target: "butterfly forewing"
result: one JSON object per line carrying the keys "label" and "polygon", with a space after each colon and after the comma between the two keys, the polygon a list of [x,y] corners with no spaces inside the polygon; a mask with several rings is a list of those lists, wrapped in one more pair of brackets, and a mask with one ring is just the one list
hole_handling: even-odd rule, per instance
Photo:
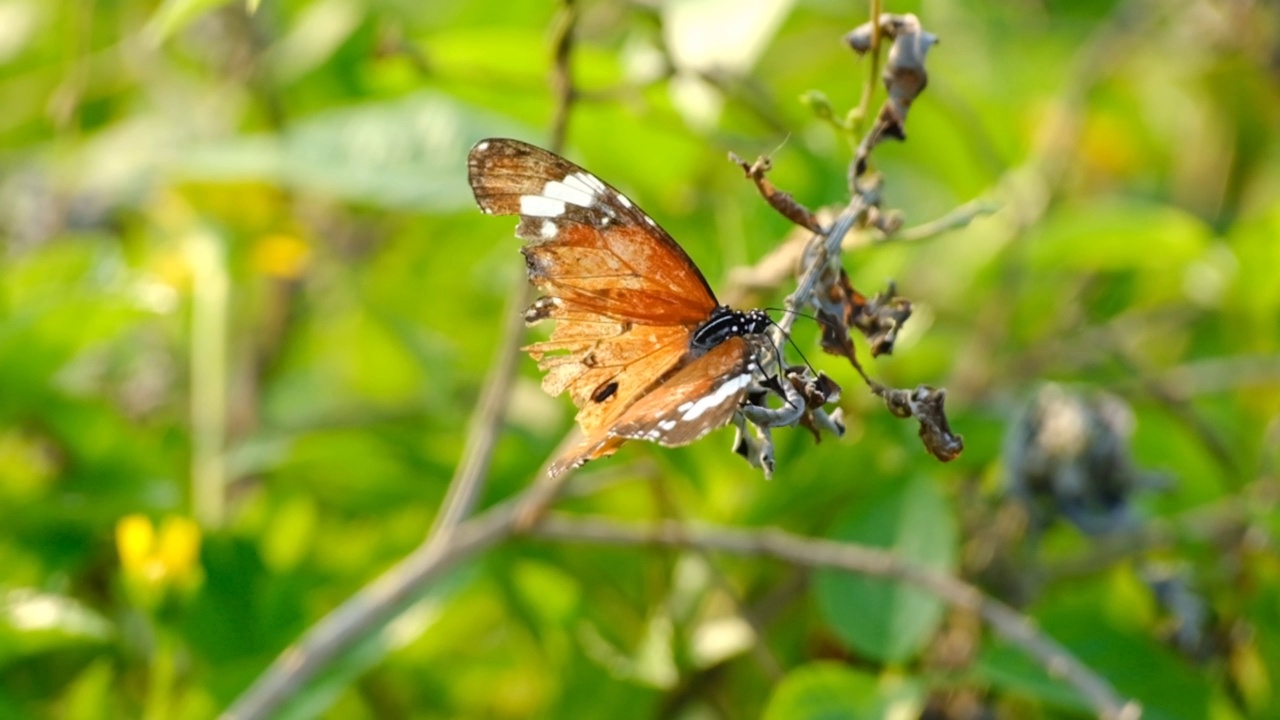
{"label": "butterfly forewing", "polygon": [[542,292],[616,319],[668,324],[695,324],[703,321],[718,304],[704,277],[680,246],[630,199],[589,172],[545,150],[511,139],[492,139],[479,143],[468,157],[471,187],[483,211],[492,214],[521,216],[516,235],[530,242],[524,249],[531,282]]}

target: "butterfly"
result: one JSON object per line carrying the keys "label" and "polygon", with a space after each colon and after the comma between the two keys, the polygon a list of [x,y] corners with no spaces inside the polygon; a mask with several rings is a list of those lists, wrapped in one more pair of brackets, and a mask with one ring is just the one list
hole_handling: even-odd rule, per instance
{"label": "butterfly", "polygon": [[520,216],[515,235],[527,242],[522,248],[530,283],[542,294],[525,312],[526,324],[555,320],[549,339],[523,347],[545,373],[541,387],[552,396],[567,391],[578,410],[576,420],[586,437],[549,466],[550,477],[615,452],[627,440],[647,440],[669,447],[689,444],[729,422],[748,393],[761,361],[773,347],[764,334],[772,322],[763,310],[739,311],[720,304],[700,270],[672,237],[630,199],[589,172],[554,153],[517,140],[493,138],[475,144],[468,156],[469,181],[479,207],[487,214]]}

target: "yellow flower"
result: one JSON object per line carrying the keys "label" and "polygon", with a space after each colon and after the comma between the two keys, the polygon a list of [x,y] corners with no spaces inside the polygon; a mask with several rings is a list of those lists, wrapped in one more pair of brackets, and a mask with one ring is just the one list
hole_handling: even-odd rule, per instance
{"label": "yellow flower", "polygon": [[168,574],[176,584],[184,586],[198,579],[200,574],[199,557],[201,538],[200,530],[195,521],[190,518],[179,516],[171,516],[166,518],[161,526],[157,553]]}
{"label": "yellow flower", "polygon": [[169,587],[182,591],[193,589],[204,577],[199,563],[200,529],[189,517],[169,516],[162,522],[158,535],[151,520],[144,515],[135,514],[121,518],[116,527],[116,544],[127,588],[136,603],[148,606],[156,605]]}
{"label": "yellow flower", "polygon": [[270,234],[259,239],[254,246],[252,254],[252,266],[260,273],[284,279],[292,279],[298,277],[305,269],[310,258],[311,248],[304,240],[294,235],[282,234]]}

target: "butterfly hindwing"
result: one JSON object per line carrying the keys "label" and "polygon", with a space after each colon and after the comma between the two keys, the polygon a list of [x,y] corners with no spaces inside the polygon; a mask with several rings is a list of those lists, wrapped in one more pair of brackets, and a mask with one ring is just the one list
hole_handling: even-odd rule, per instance
{"label": "butterfly hindwing", "polygon": [[542,388],[553,396],[567,390],[579,410],[576,420],[588,434],[608,424],[663,376],[680,363],[687,353],[688,332],[683,327],[661,326],[624,326],[607,318],[600,317],[590,322],[558,322],[549,339],[525,348],[545,373]]}
{"label": "butterfly hindwing", "polygon": [[678,446],[691,443],[729,422],[748,391],[754,372],[758,365],[759,346],[742,337],[732,337],[691,361],[627,409],[608,427],[591,434],[577,447],[555,463],[550,470],[552,475],[613,453],[626,440],[647,440],[667,446]]}
{"label": "butterfly hindwing", "polygon": [[631,407],[612,427],[610,434],[619,437],[648,440],[667,446],[679,446],[693,442],[729,421],[745,396],[753,374],[756,358],[750,344],[742,337],[733,337],[718,345],[702,356],[692,361]]}

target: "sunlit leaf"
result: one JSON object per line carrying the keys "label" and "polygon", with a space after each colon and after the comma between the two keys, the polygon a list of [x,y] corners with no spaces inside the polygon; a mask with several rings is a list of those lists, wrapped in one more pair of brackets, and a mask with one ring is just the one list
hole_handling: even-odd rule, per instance
{"label": "sunlit leaf", "polygon": [[877,720],[885,718],[913,718],[919,716],[923,699],[922,687],[913,681],[900,679],[879,679],[864,672],[831,662],[821,662],[803,666],[789,672],[775,688],[763,714],[764,720]]}
{"label": "sunlit leaf", "polygon": [[112,623],[74,598],[28,589],[13,589],[0,594],[0,667],[16,660],[64,648],[100,645],[110,640],[113,634]]}

